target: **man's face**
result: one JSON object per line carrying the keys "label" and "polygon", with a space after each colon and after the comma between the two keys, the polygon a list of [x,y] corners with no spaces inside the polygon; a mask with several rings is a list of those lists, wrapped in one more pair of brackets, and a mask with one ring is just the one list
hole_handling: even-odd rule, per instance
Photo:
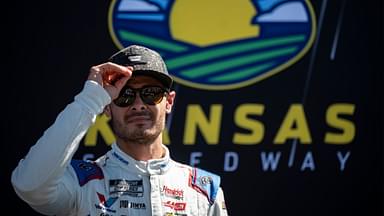
{"label": "man's face", "polygon": [[[149,105],[143,102],[139,95],[139,92],[136,92],[136,97],[133,103],[126,107],[121,107],[117,106],[112,102],[106,109],[106,114],[111,117],[112,128],[118,142],[123,142],[141,144],[151,144],[154,140],[160,136],[165,126],[165,120],[166,114],[171,112],[172,107],[175,95],[175,92],[171,92],[163,97],[161,103],[154,105]],[[148,76],[134,76],[128,80],[126,85],[134,89],[139,89],[145,86],[158,86],[162,87],[162,84],[157,80]]]}

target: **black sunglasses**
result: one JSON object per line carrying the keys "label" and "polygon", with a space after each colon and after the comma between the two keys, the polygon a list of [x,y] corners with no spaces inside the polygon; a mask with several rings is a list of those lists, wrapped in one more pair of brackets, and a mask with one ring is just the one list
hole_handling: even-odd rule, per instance
{"label": "black sunglasses", "polygon": [[148,105],[155,105],[160,103],[168,91],[164,88],[157,86],[145,86],[141,88],[130,88],[129,86],[125,86],[120,92],[119,97],[114,100],[115,105],[116,105],[120,107],[125,107],[129,106],[133,104],[136,98],[136,92],[139,92],[140,97],[143,102]]}

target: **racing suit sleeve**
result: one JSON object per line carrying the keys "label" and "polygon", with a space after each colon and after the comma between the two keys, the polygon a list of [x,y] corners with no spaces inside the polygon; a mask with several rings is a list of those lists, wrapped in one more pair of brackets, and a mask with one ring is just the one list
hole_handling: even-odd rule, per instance
{"label": "racing suit sleeve", "polygon": [[95,121],[97,115],[101,113],[106,105],[110,103],[111,99],[107,92],[96,81],[86,81],[83,89],[79,94],[75,96],[74,101],[66,106],[64,110],[58,115],[54,123],[45,131],[43,135],[19,163],[12,173],[11,180],[13,186],[18,196],[32,207],[41,213],[46,214],[52,214],[69,215],[76,207],[76,196],[78,185],[77,180],[74,176],[69,164],[78,147],[80,142],[88,129]]}
{"label": "racing suit sleeve", "polygon": [[208,211],[208,216],[227,216],[228,214],[225,202],[224,194],[222,189],[220,186],[218,190],[217,196],[214,203],[213,204],[210,208],[209,213]]}

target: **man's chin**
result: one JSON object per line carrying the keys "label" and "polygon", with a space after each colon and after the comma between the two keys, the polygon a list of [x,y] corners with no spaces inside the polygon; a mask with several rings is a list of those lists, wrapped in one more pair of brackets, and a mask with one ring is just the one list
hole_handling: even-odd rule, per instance
{"label": "man's chin", "polygon": [[134,128],[133,133],[136,136],[140,136],[138,137],[143,136],[141,137],[153,136],[153,134],[154,128],[151,126],[147,124],[136,124],[130,128]]}
{"label": "man's chin", "polygon": [[152,131],[148,131],[142,130],[144,131],[137,131],[136,129],[136,131],[128,136],[129,141],[132,143],[141,144],[146,144],[144,145],[151,144],[152,144],[157,137],[158,136],[150,132]]}
{"label": "man's chin", "polygon": [[138,130],[143,132],[144,133],[147,131],[152,129],[152,125],[147,123],[135,123],[133,124],[132,124],[128,127],[133,128],[135,128],[135,130]]}

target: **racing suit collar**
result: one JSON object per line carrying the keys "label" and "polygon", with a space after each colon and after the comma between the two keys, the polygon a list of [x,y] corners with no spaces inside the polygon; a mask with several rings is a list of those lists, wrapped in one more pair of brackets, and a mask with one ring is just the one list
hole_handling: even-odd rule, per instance
{"label": "racing suit collar", "polygon": [[165,151],[164,157],[159,159],[153,159],[146,161],[140,161],[136,160],[121,150],[116,143],[112,143],[112,148],[109,152],[109,158],[122,167],[141,174],[152,175],[159,175],[163,174],[168,171],[172,163],[172,162],[168,148],[164,145],[162,145]]}

